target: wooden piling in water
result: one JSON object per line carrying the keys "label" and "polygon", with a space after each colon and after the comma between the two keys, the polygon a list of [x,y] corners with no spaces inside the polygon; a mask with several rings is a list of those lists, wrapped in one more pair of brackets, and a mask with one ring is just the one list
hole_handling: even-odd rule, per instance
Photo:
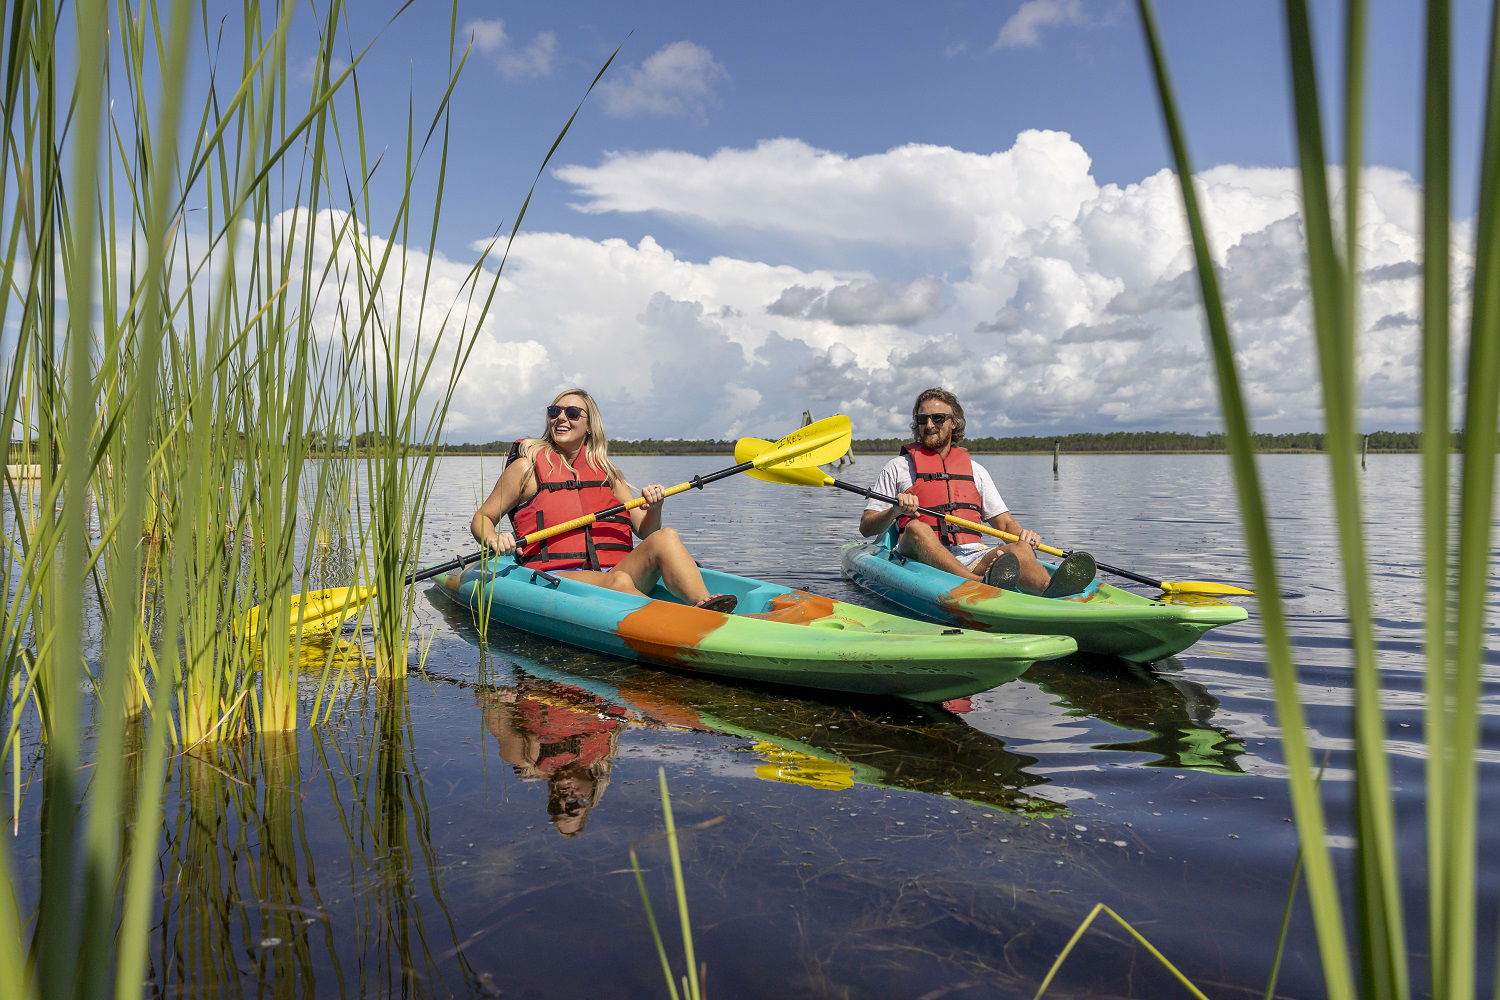
{"label": "wooden piling in water", "polygon": [[[852,447],[852,439],[848,450],[834,462],[826,464],[832,465],[835,469],[839,469],[846,465],[851,465],[855,464],[855,458]],[[801,426],[806,427],[813,423],[814,419],[810,410],[804,410]]]}
{"label": "wooden piling in water", "polygon": [[1060,441],[1055,440],[1054,444],[1053,463],[1053,468],[1054,476],[1058,475],[1059,471],[1060,457]]}

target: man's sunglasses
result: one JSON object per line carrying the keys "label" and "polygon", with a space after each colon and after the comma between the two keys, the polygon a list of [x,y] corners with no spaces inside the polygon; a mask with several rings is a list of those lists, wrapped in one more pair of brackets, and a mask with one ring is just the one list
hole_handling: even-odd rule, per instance
{"label": "man's sunglasses", "polygon": [[941,426],[954,416],[952,414],[942,413],[937,413],[933,414],[920,414],[915,417],[915,421],[919,426],[930,421],[937,426]]}
{"label": "man's sunglasses", "polygon": [[569,420],[578,420],[583,417],[586,411],[583,407],[575,406],[567,406],[549,405],[546,409],[546,414],[549,421],[554,420],[565,413]]}

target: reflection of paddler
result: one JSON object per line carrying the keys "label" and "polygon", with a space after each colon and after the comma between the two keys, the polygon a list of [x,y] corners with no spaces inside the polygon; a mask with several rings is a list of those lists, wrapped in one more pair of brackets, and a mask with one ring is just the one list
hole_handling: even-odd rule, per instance
{"label": "reflection of paddler", "polygon": [[496,739],[500,756],[525,780],[545,779],[548,784],[547,810],[556,830],[564,836],[574,837],[583,831],[589,810],[599,802],[608,784],[620,731],[627,723],[627,711],[592,698],[581,704],[570,704],[551,693],[546,698],[522,690],[477,691],[477,700],[483,709],[486,728]]}

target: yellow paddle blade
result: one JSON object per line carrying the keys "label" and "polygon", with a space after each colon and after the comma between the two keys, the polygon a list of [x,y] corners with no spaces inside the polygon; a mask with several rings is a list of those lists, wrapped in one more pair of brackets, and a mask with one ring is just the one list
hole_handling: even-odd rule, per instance
{"label": "yellow paddle blade", "polygon": [[[772,466],[783,469],[790,467],[807,468],[837,461],[849,450],[852,440],[852,426],[849,416],[835,415],[807,425],[771,444],[769,448],[750,458],[739,461],[754,461],[756,469],[762,470]],[[739,447],[737,443],[736,452],[738,458]]]}
{"label": "yellow paddle blade", "polygon": [[855,770],[852,766],[841,761],[828,761],[765,741],[759,741],[752,747],[753,751],[767,762],[754,770],[759,778],[826,790],[840,791],[853,787]]}
{"label": "yellow paddle blade", "polygon": [[300,602],[294,595],[292,607],[292,624],[294,628],[299,615],[305,628],[320,628],[331,632],[336,630],[359,613],[363,606],[376,596],[374,588],[333,588],[300,595]]}
{"label": "yellow paddle blade", "polygon": [[[747,476],[768,482],[808,486],[824,486],[833,483],[834,478],[815,466],[804,467],[799,465],[781,465],[764,469],[756,468],[747,471]],[[735,445],[735,459],[737,463],[752,462],[760,455],[769,451],[776,446],[770,441],[753,438],[742,438]]]}
{"label": "yellow paddle blade", "polygon": [[1162,581],[1159,585],[1164,592],[1175,595],[1218,595],[1255,596],[1253,591],[1231,585],[1210,582],[1196,581],[1180,581],[1176,582]]}
{"label": "yellow paddle blade", "polygon": [[[295,633],[300,626],[305,633],[334,632],[361,610],[364,605],[376,595],[373,588],[330,588],[290,596],[289,630]],[[251,635],[258,628],[261,606],[254,606],[247,611],[241,621],[241,628]]]}

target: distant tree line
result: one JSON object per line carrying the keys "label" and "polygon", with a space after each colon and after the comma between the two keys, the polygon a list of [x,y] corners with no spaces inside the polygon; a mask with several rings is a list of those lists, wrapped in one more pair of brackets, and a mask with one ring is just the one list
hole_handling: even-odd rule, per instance
{"label": "distant tree line", "polygon": [[[982,454],[1052,453],[1055,446],[1068,453],[1222,453],[1227,451],[1222,433],[1196,434],[1165,431],[1118,431],[1102,433],[1075,433],[1057,436],[969,437],[964,444],[972,452]],[[717,439],[651,439],[610,441],[610,453],[617,455],[732,455],[735,442]],[[1325,435],[1319,431],[1253,435],[1257,450],[1269,453],[1324,452]],[[372,432],[359,433],[351,440],[313,432],[308,442],[311,453],[359,454],[380,444],[380,436]],[[1419,432],[1373,431],[1355,444],[1374,452],[1399,453],[1420,451],[1421,437]],[[438,455],[505,455],[512,445],[510,439],[478,443],[457,443],[438,445]],[[857,456],[895,455],[907,438],[855,439],[852,449]],[[15,462],[26,450],[25,442],[10,441],[10,461]],[[1463,431],[1453,431],[1450,445],[1455,451],[1463,447]],[[41,442],[32,441],[31,454],[39,454]]]}
{"label": "distant tree line", "polygon": [[[964,444],[971,452],[995,454],[1016,453],[1051,453],[1055,446],[1068,453],[1222,453],[1227,450],[1223,433],[1198,434],[1164,431],[1121,431],[1102,433],[1078,433],[1056,436],[970,437]],[[733,441],[701,439],[611,440],[611,455],[698,455],[733,454]],[[1325,435],[1319,431],[1253,435],[1257,449],[1263,452],[1323,452]],[[1418,452],[1422,444],[1419,432],[1374,431],[1363,444],[1371,452]],[[906,438],[856,439],[852,448],[857,455],[894,455]],[[442,445],[438,451],[443,454],[504,454],[510,449],[510,440],[484,443]],[[1462,431],[1452,433],[1451,447],[1459,450],[1463,443]]]}

